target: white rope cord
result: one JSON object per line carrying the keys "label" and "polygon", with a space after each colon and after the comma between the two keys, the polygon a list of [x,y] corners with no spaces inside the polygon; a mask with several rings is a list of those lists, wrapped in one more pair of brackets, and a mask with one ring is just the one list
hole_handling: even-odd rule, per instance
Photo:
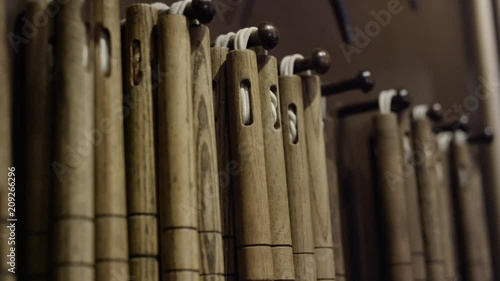
{"label": "white rope cord", "polygon": [[[248,125],[251,121],[251,116],[250,91],[247,83],[241,83],[239,92],[240,96],[240,100],[241,116],[243,124]],[[251,33],[258,29],[255,27],[248,27],[250,28],[245,28],[238,31],[234,36],[234,49],[239,50],[246,49]],[[232,35],[225,35],[227,36],[221,39],[221,43],[227,44],[226,41],[228,42]]]}
{"label": "white rope cord", "polygon": [[173,2],[168,13],[178,15],[183,15],[186,7],[191,1],[192,0],[181,0],[183,1]]}
{"label": "white rope cord", "polygon": [[403,144],[404,158],[406,163],[410,163],[412,159],[412,149],[411,142],[409,136],[405,135],[403,135]]}
{"label": "white rope cord", "polygon": [[294,143],[297,141],[298,136],[297,121],[297,117],[294,111],[289,108],[288,110],[289,128],[289,137],[291,142]]}
{"label": "white rope cord", "polygon": [[249,27],[241,29],[236,33],[234,41],[234,49],[236,50],[240,50],[247,49],[248,42],[252,32],[256,31],[259,29],[256,27]]}
{"label": "white rope cord", "polygon": [[278,121],[278,100],[277,96],[273,91],[269,90],[268,90],[271,102],[270,106],[271,110],[272,118],[273,122],[273,126],[277,126],[276,125]]}
{"label": "white rope cord", "polygon": [[243,124],[247,125],[250,124],[251,116],[250,104],[249,91],[248,85],[244,84],[243,82],[240,86],[240,92],[239,90],[240,100],[241,116]]}
{"label": "white rope cord", "polygon": [[216,38],[215,43],[215,47],[223,47],[227,48],[229,44],[230,40],[232,40],[235,36],[236,34],[233,32],[228,32],[230,33],[220,35]]}
{"label": "white rope cord", "polygon": [[150,5],[151,8],[155,10],[159,13],[161,13],[169,10],[170,9],[169,6],[164,3],[160,2],[155,2]]}
{"label": "white rope cord", "polygon": [[100,63],[101,73],[105,74],[105,75],[109,74],[110,70],[110,51],[108,39],[104,35],[104,33],[101,33],[101,35],[99,39],[100,57]]}
{"label": "white rope cord", "polygon": [[[450,143],[453,138],[453,133],[451,132],[441,132],[436,135],[437,147],[439,153],[445,153],[448,151]],[[440,182],[442,182],[445,176],[444,171],[443,162],[441,161],[447,161],[444,159],[440,159],[440,160],[436,162],[436,169],[437,177]]]}
{"label": "white rope cord", "polygon": [[379,109],[382,114],[387,114],[391,112],[391,105],[392,99],[397,93],[397,91],[393,89],[389,89],[391,90],[386,90],[382,91],[379,95]]}
{"label": "white rope cord", "polygon": [[[458,173],[459,181],[459,186],[461,187],[465,187],[468,183],[471,177],[470,172],[467,168],[460,165]],[[458,130],[454,132],[454,140],[456,144],[461,145],[465,145],[467,142],[467,134],[460,130]]]}
{"label": "white rope cord", "polygon": [[414,107],[412,111],[413,119],[416,120],[422,120],[426,118],[429,107],[428,105],[418,105]]}

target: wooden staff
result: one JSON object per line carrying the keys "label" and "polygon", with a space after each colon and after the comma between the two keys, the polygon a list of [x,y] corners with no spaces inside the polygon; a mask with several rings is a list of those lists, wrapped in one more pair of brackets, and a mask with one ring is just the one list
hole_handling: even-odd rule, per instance
{"label": "wooden staff", "polygon": [[119,1],[97,0],[94,3],[94,19],[97,29],[95,46],[96,50],[95,63],[95,100],[96,112],[95,129],[101,138],[96,144],[96,192],[95,196],[96,204],[95,214],[96,232],[96,281],[109,281],[117,276],[121,278],[129,276],[129,271],[126,194],[125,157],[122,103],[123,99],[122,88],[122,74]]}
{"label": "wooden staff", "polygon": [[[304,110],[301,77],[293,75],[279,76],[279,82],[281,93],[280,105],[283,118],[283,139],[287,177],[288,192],[290,211],[291,229],[295,271],[296,280],[307,281],[311,281],[316,280],[316,264],[314,256],[314,239],[311,209],[311,192],[309,187],[307,150],[304,126]],[[292,116],[291,115],[296,117],[296,123]],[[296,131],[296,135],[291,134]]]}
{"label": "wooden staff", "polygon": [[451,146],[452,160],[451,168],[452,172],[453,188],[458,208],[458,222],[460,233],[460,246],[462,257],[462,266],[464,273],[464,280],[480,280],[489,281],[493,280],[493,270],[492,265],[489,239],[487,231],[487,225],[484,204],[484,198],[480,172],[473,162],[469,149],[466,143],[466,138],[462,132],[458,132]]}
{"label": "wooden staff", "polygon": [[291,238],[289,206],[287,190],[285,160],[283,145],[282,126],[279,100],[280,102],[278,79],[277,62],[275,57],[266,55],[257,56],[259,72],[259,89],[262,114],[262,118],[266,172],[266,179],[268,190],[270,218],[271,220],[271,234],[274,272],[275,280],[294,280],[295,278],[293,259],[292,238]]}
{"label": "wooden staff", "polygon": [[55,77],[58,77],[57,93],[55,109],[55,160],[52,164],[55,173],[54,220],[55,226],[53,270],[54,280],[60,281],[73,280],[90,281],[95,279],[94,260],[94,144],[99,140],[94,130],[93,59],[93,47],[90,43],[90,35],[82,18],[82,8],[85,0],[75,0],[61,5],[56,20],[57,33],[55,53],[57,54],[55,68]]}
{"label": "wooden staff", "polygon": [[[264,148],[257,69],[256,56],[254,52],[249,50],[237,50],[227,53],[227,82],[228,110],[231,157],[238,167],[232,179],[232,183],[234,190],[235,208],[236,214],[235,221],[240,222],[235,226],[238,258],[238,272],[240,280],[272,280],[274,273],[271,246],[271,232],[268,194],[266,180]],[[247,99],[241,96],[241,92],[248,92]],[[244,102],[247,102],[249,112],[245,111]]]}
{"label": "wooden staff", "polygon": [[217,153],[219,172],[219,188],[222,218],[222,227],[224,250],[224,275],[227,281],[235,281],[237,277],[236,268],[235,240],[234,225],[234,194],[231,183],[231,174],[234,167],[229,160],[228,121],[226,87],[226,56],[230,49],[221,47],[213,47],[211,50],[211,58],[214,98],[215,101],[214,108],[216,135]]}
{"label": "wooden staff", "polygon": [[415,165],[419,189],[419,195],[421,207],[421,215],[423,226],[425,255],[426,259],[427,277],[429,281],[445,280],[444,264],[442,222],[439,203],[438,190],[438,180],[436,172],[436,160],[437,146],[432,134],[432,129],[430,121],[427,117],[414,117],[413,127],[414,143],[416,157],[415,158]]}
{"label": "wooden staff", "polygon": [[[49,258],[50,220],[51,190],[51,171],[50,167],[51,153],[51,143],[52,102],[53,98],[52,93],[53,58],[51,37],[53,36],[53,18],[48,15],[50,0],[44,0],[36,2],[27,3],[26,10],[26,16],[29,21],[40,25],[38,31],[32,39],[27,42],[26,49],[26,70],[25,74],[26,84],[26,122],[26,138],[27,142],[26,155],[26,187],[28,196],[26,197],[28,209],[26,221],[27,230],[26,245],[26,275],[29,280],[49,280]],[[40,14],[44,15],[45,22],[41,20]]]}
{"label": "wooden staff", "polygon": [[214,112],[214,100],[212,90],[212,78],[210,52],[210,37],[208,28],[204,25],[191,25],[190,30],[193,93],[193,102],[194,140],[196,148],[196,162],[199,214],[199,231],[201,262],[201,276],[205,281],[216,280],[222,281],[224,277],[224,264],[220,201],[219,196],[219,180],[217,176],[218,172]]}
{"label": "wooden staff", "polygon": [[[456,217],[453,204],[453,197],[450,176],[450,156],[449,149],[451,138],[451,134],[447,133],[443,133],[436,136],[438,142],[437,163],[438,194],[441,218],[442,231],[443,237],[442,241],[443,245],[445,276],[446,280],[451,281],[458,280],[459,276],[458,252],[457,245],[456,227],[455,220]],[[447,136],[442,134],[447,134]]]}
{"label": "wooden staff", "polygon": [[190,42],[187,17],[180,15],[161,14],[158,19],[159,59],[160,74],[165,77],[159,82],[158,105],[158,117],[159,167],[160,217],[162,252],[162,277],[166,280],[199,280],[200,260],[198,228],[198,200],[196,174],[196,159],[194,139],[192,80],[190,49]]}
{"label": "wooden staff", "polygon": [[401,170],[403,172],[404,184],[407,190],[406,194],[409,226],[410,242],[412,257],[413,272],[415,279],[423,281],[426,280],[426,268],[424,250],[424,245],[421,218],[421,213],[418,192],[418,187],[415,168],[413,165],[414,159],[414,149],[412,141],[411,120],[411,112],[406,110],[400,114],[399,123],[402,152],[403,161],[403,166]]}
{"label": "wooden staff", "polygon": [[[467,7],[470,12],[472,20],[472,35],[471,42],[475,42],[475,56],[477,59],[477,75],[478,79],[474,94],[478,98],[484,123],[483,126],[492,128],[496,134],[500,134],[500,90],[498,86],[498,78],[500,74],[498,55],[497,37],[495,33],[495,24],[492,1],[474,0]],[[497,269],[496,276],[497,280],[500,279],[500,173],[500,138],[495,138],[491,143],[482,147],[482,152],[484,159],[484,174],[486,193],[486,204],[489,217],[490,233],[493,251],[494,268]]]}
{"label": "wooden staff", "polygon": [[[0,213],[0,279],[7,281],[16,281],[16,276],[7,270],[11,267],[8,263],[11,259],[6,256],[10,254],[10,247],[7,240],[11,233],[7,227],[9,224],[7,220],[9,218],[8,205],[9,181],[9,167],[13,167],[12,150],[12,145],[11,141],[12,133],[11,123],[12,109],[10,66],[7,42],[5,40],[0,43],[0,117],[2,121],[0,124],[0,165],[3,172],[0,175],[0,202],[1,206]],[[5,2],[0,5],[0,18],[4,19],[8,18],[6,14],[7,5]],[[7,39],[7,27],[5,23],[0,26],[0,36]],[[14,177],[16,172],[14,169]]]}
{"label": "wooden staff", "polygon": [[158,281],[159,277],[158,259],[159,255],[157,209],[157,202],[156,179],[154,117],[151,52],[152,45],[151,37],[158,13],[146,4],[135,4],[126,9],[125,43],[123,47],[125,62],[124,84],[126,92],[124,105],[126,157],[127,203],[129,238],[130,275],[136,279]]}
{"label": "wooden staff", "polygon": [[323,133],[323,125],[321,103],[321,83],[318,75],[314,75],[302,76],[304,100],[304,125],[308,160],[309,174],[309,181],[311,192],[311,200],[314,240],[314,250],[315,254],[318,280],[335,280],[335,266],[330,206],[329,197],[328,180],[326,166],[325,145]]}
{"label": "wooden staff", "polygon": [[380,195],[382,209],[382,213],[384,217],[385,236],[386,240],[390,280],[399,281],[414,280],[412,262],[410,243],[410,239],[406,201],[406,196],[403,181],[396,178],[400,175],[401,155],[400,138],[396,115],[392,113],[381,113],[374,116],[375,139],[376,143],[378,182],[378,188]]}

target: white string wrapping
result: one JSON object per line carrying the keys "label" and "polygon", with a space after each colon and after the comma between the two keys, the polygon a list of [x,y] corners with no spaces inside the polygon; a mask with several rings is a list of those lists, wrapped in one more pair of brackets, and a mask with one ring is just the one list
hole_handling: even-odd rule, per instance
{"label": "white string wrapping", "polygon": [[[439,151],[439,153],[444,154],[447,152],[451,141],[453,137],[453,133],[451,132],[441,132],[436,135],[437,147]],[[444,159],[440,159],[440,160],[436,162],[436,167],[437,177],[440,182],[442,182],[443,181],[445,176],[444,172],[443,163],[442,161],[447,161]]]}
{"label": "white string wrapping", "polygon": [[391,112],[391,105],[392,99],[397,93],[397,91],[393,89],[389,89],[391,90],[386,90],[382,91],[379,95],[379,100],[378,98],[379,104],[379,109],[382,114],[387,114]]}
{"label": "white string wrapping", "polygon": [[169,6],[164,3],[160,2],[155,2],[150,5],[150,7],[157,11],[159,13],[163,13],[161,12],[167,11],[169,10]]}
{"label": "white string wrapping", "polygon": [[[465,187],[468,183],[470,179],[470,174],[469,170],[461,165],[460,165],[458,173],[459,181],[459,186],[461,187]],[[458,130],[454,132],[454,140],[457,145],[466,145],[467,141],[467,134],[460,130]]]}
{"label": "white string wrapping", "polygon": [[110,54],[109,43],[106,37],[101,34],[99,41],[100,49],[100,61],[101,73],[105,74],[107,75],[110,71]]}
{"label": "white string wrapping", "polygon": [[294,111],[289,108],[288,110],[289,128],[289,136],[290,140],[292,143],[296,143],[298,137],[297,122],[297,117]]}
{"label": "white string wrapping", "polygon": [[422,120],[426,118],[427,117],[427,113],[429,109],[429,106],[427,105],[418,105],[414,107],[412,111],[413,119],[416,120]]}
{"label": "white string wrapping", "polygon": [[240,30],[236,33],[234,41],[234,49],[237,50],[242,50],[247,49],[248,42],[252,32],[256,31],[259,29],[256,27],[248,27]]}
{"label": "white string wrapping", "polygon": [[278,121],[278,100],[277,96],[273,91],[269,90],[269,94],[271,102],[270,106],[271,110],[271,113],[273,122],[273,126],[277,126],[276,125]]}
{"label": "white string wrapping", "polygon": [[169,11],[170,14],[179,15],[183,15],[187,5],[192,1],[190,0],[183,0],[181,1],[180,1],[172,3],[172,4]]}
{"label": "white string wrapping", "polygon": [[230,41],[234,38],[236,34],[233,32],[228,32],[230,33],[220,35],[216,38],[215,43],[215,47],[222,47],[227,48],[229,44]]}
{"label": "white string wrapping", "polygon": [[247,125],[250,123],[251,117],[250,105],[249,90],[248,86],[245,84],[241,84],[239,94],[240,94],[240,98],[241,116],[243,124]]}

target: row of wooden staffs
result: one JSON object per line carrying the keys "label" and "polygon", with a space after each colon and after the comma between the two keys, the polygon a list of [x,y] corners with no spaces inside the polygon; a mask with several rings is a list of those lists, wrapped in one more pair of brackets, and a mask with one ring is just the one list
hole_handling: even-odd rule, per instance
{"label": "row of wooden staffs", "polygon": [[[197,280],[201,278],[208,280],[335,280],[334,256],[322,124],[320,79],[316,74],[296,74],[316,67],[319,72],[327,71],[330,62],[326,52],[318,50],[310,60],[295,56],[279,78],[277,61],[263,49],[275,47],[278,41],[278,30],[269,23],[224,37],[224,46],[210,47],[209,30],[204,24],[214,16],[210,1],[180,1],[169,7],[162,4],[135,4],[126,9],[126,19],[120,24],[119,1],[93,0],[92,24],[88,26],[82,18],[82,7],[90,1],[76,0],[63,2],[46,0],[27,3],[25,18],[32,21],[49,10],[58,10],[54,18],[50,18],[24,46],[26,107],[26,177],[27,228],[25,261],[20,274],[28,280]],[[9,272],[3,249],[0,257],[2,280],[16,280],[16,276]],[[5,163],[11,163],[9,143],[5,143]],[[2,207],[0,215],[3,224],[8,215]],[[3,203],[6,199],[6,190],[2,187],[0,194]],[[95,37],[89,36],[89,26],[94,29]]]}

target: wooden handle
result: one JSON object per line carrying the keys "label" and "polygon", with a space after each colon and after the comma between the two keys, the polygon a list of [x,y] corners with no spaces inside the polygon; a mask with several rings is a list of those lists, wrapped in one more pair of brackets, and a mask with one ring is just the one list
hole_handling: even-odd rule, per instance
{"label": "wooden handle", "polygon": [[126,189],[124,136],[123,123],[123,112],[120,103],[123,99],[120,24],[119,1],[98,0],[94,2],[94,21],[96,25],[95,58],[95,130],[101,137],[100,142],[96,142],[96,176],[95,212],[96,234],[96,281],[108,281],[118,274],[122,276],[129,276],[129,262]]}
{"label": "wooden handle", "polygon": [[[13,166],[12,143],[11,141],[12,137],[12,106],[11,108],[12,99],[9,54],[8,43],[4,41],[0,45],[0,116],[3,120],[0,124],[0,167],[4,172],[0,174],[0,203],[3,207],[0,210],[0,279],[8,281],[16,281],[16,276],[7,270],[10,268],[9,261],[10,248],[7,239],[10,233],[7,221],[9,217],[7,206],[9,189],[8,180],[8,168]],[[7,18],[7,2],[0,4],[0,16],[3,20]],[[5,23],[0,26],[0,36],[5,39],[7,35],[7,25]]]}
{"label": "wooden handle", "polygon": [[401,152],[399,134],[396,115],[392,113],[388,114],[377,114],[374,118],[375,137],[377,153],[378,190],[383,217],[385,222],[384,227],[386,240],[387,252],[390,280],[407,281],[413,280],[413,273],[407,211],[406,206],[406,196],[404,186],[402,181],[394,178],[399,176],[399,170],[401,163],[400,158]]}
{"label": "wooden handle", "polygon": [[224,280],[224,265],[220,202],[216,143],[214,112],[214,100],[212,90],[212,78],[210,52],[210,38],[209,29],[203,25],[192,25],[190,29],[191,53],[193,93],[193,103],[194,141],[196,149],[196,163],[199,213],[199,231],[201,262],[201,277],[206,281],[214,280],[219,281]]}
{"label": "wooden handle", "polygon": [[229,50],[228,48],[215,47],[211,49],[212,81],[212,85],[214,93],[214,110],[216,134],[217,146],[217,153],[219,173],[219,188],[221,203],[222,226],[224,249],[224,275],[227,281],[235,281],[237,277],[236,264],[235,240],[234,225],[234,193],[231,184],[231,175],[235,167],[229,159],[228,120],[226,86],[226,57]]}
{"label": "wooden handle", "polygon": [[318,75],[310,75],[302,77],[304,101],[304,126],[308,159],[309,175],[309,181],[311,193],[311,207],[314,238],[314,248],[316,263],[317,278],[321,280],[335,280],[335,266],[331,219],[330,197],[329,192],[326,165],[325,145],[323,131],[323,125],[321,103],[321,83]]}
{"label": "wooden handle", "polygon": [[440,209],[443,241],[443,249],[445,273],[446,280],[458,280],[459,276],[458,248],[457,243],[457,235],[456,231],[457,227],[455,220],[457,217],[454,206],[450,175],[450,158],[449,147],[447,147],[443,150],[438,146],[437,156],[436,160],[438,179],[438,196]]}
{"label": "wooden handle", "polygon": [[73,280],[90,281],[94,280],[94,180],[94,144],[97,140],[93,134],[94,124],[93,48],[90,42],[90,37],[82,18],[83,0],[75,0],[60,6],[60,10],[56,17],[57,35],[55,48],[57,54],[54,77],[58,77],[57,95],[54,99],[55,103],[55,162],[51,163],[56,175],[54,193],[54,224],[55,235],[53,265],[54,280],[60,281]]}
{"label": "wooden handle", "polygon": [[[275,280],[294,280],[295,276],[294,269],[289,207],[286,179],[286,172],[283,143],[281,115],[279,103],[279,91],[277,67],[277,62],[275,57],[264,55],[258,55],[258,60],[259,90],[262,119],[266,173],[266,179],[268,190],[269,206],[271,226],[271,233],[273,261]],[[273,110],[276,114],[276,120],[273,116]]]}
{"label": "wooden handle", "polygon": [[158,135],[159,151],[158,155],[159,165],[159,177],[160,209],[162,252],[162,278],[169,280],[188,280],[195,281],[199,279],[200,265],[200,259],[198,229],[198,211],[196,171],[196,158],[194,137],[192,81],[190,46],[190,41],[187,17],[180,15],[161,14],[158,19],[159,59],[160,72],[164,78],[159,82],[158,103]]}
{"label": "wooden handle", "polygon": [[459,230],[461,234],[459,245],[463,252],[462,258],[465,275],[465,280],[482,280],[489,281],[493,280],[493,273],[490,241],[487,233],[488,229],[484,204],[485,201],[481,179],[481,175],[478,169],[473,162],[468,146],[464,143],[456,141],[452,145],[452,166],[453,190],[457,200],[458,219]]}
{"label": "wooden handle", "polygon": [[427,276],[426,269],[426,265],[424,251],[424,245],[422,228],[421,213],[416,172],[414,166],[414,157],[415,153],[413,143],[411,112],[409,109],[400,114],[398,119],[400,131],[400,143],[402,148],[403,148],[401,156],[403,160],[402,176],[406,187],[406,197],[410,237],[410,244],[412,256],[413,269],[415,280],[426,280]]}
{"label": "wooden handle", "polygon": [[[26,219],[27,233],[25,250],[27,254],[25,273],[28,279],[37,277],[41,280],[49,280],[49,274],[49,242],[51,233],[50,228],[51,182],[52,171],[50,167],[51,162],[50,145],[52,136],[51,132],[53,89],[52,84],[53,66],[50,61],[51,51],[51,38],[53,34],[53,18],[47,17],[47,23],[39,28],[34,37],[27,42],[26,47],[25,61],[26,101],[26,110],[25,120],[31,120],[25,124],[26,148],[26,193],[30,195],[26,197],[28,209]],[[34,22],[36,14],[48,12],[49,0],[45,0],[34,3],[27,3],[26,10],[26,17],[30,22]]]}
{"label": "wooden handle", "polygon": [[129,238],[130,275],[140,280],[159,281],[159,268],[158,261],[159,251],[157,209],[156,172],[155,155],[153,89],[150,77],[152,77],[151,60],[151,46],[150,35],[153,31],[157,15],[148,4],[135,4],[126,9],[125,42],[122,47],[124,56],[124,83],[125,91],[124,104],[126,157],[127,203]]}
{"label": "wooden handle", "polygon": [[[233,178],[232,184],[234,188],[236,219],[238,223],[235,227],[238,251],[238,267],[240,280],[270,280],[274,279],[271,245],[271,231],[269,211],[269,205],[266,180],[263,136],[256,59],[255,52],[248,50],[238,50],[227,53],[227,79],[228,111],[231,154],[231,159],[238,165],[238,169]],[[248,123],[244,124],[242,100],[240,93],[242,85],[248,87],[248,98],[250,105],[250,115]]]}
{"label": "wooden handle", "polygon": [[432,125],[428,119],[415,120],[413,124],[414,143],[416,153],[420,156],[419,162],[415,164],[419,188],[419,194],[421,210],[422,228],[425,239],[424,248],[426,257],[427,275],[427,279],[430,281],[444,280],[444,267],[443,242],[441,218],[438,195],[438,184],[436,170],[436,143],[432,136]]}
{"label": "wooden handle", "polygon": [[[296,280],[307,281],[312,281],[316,280],[316,267],[314,255],[314,243],[311,208],[311,195],[309,187],[307,150],[304,127],[304,111],[301,79],[297,76],[280,76],[279,81],[281,95],[280,96],[281,115],[283,118],[283,143],[284,147],[288,190],[290,213],[292,240]],[[289,110],[293,111],[297,118],[296,128],[297,134],[296,142],[290,139],[291,130]]]}

